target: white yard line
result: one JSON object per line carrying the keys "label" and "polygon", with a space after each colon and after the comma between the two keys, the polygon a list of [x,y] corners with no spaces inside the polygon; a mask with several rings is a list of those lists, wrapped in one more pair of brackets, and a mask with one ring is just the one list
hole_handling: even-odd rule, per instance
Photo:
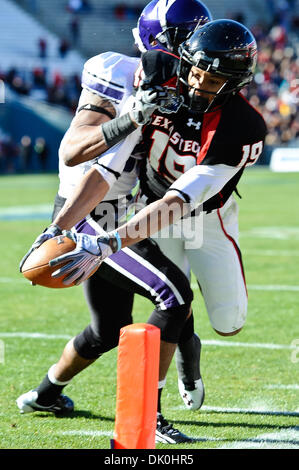
{"label": "white yard line", "polygon": [[299,286],[289,285],[247,285],[248,289],[251,290],[271,291],[294,291],[299,292]]}
{"label": "white yard line", "polygon": [[47,334],[35,332],[30,333],[28,332],[0,332],[0,337],[3,338],[13,338],[44,339],[54,339],[52,340],[61,339],[65,339],[69,340],[71,337],[70,335],[56,334]]}
{"label": "white yard line", "polygon": [[295,251],[289,250],[262,250],[242,249],[242,253],[245,255],[253,255],[262,256],[277,257],[281,256],[284,257],[290,257],[299,256],[299,251],[293,250]]}
{"label": "white yard line", "polygon": [[271,433],[262,434],[249,439],[240,440],[229,444],[225,444],[219,448],[223,449],[228,448],[240,449],[251,448],[264,448],[271,449],[292,448],[299,449],[299,427],[294,427],[296,428],[285,429],[277,432]]}
{"label": "white yard line", "polygon": [[[207,412],[223,414],[246,414],[261,415],[278,416],[282,416],[299,417],[299,410],[292,411],[284,410],[273,410],[257,408],[249,408],[251,409],[243,408],[229,408],[213,406],[207,406],[203,405],[200,409],[201,412]],[[177,409],[186,410],[186,408],[183,404],[172,408],[173,409]]]}
{"label": "white yard line", "polygon": [[243,408],[231,408],[219,407],[207,406],[203,405],[201,408],[202,411],[221,413],[226,413],[249,414],[267,415],[288,416],[298,416],[299,418],[299,412],[297,411],[272,410],[267,409],[263,409],[257,408],[258,409],[250,408],[249,409]]}
{"label": "white yard line", "polygon": [[[291,448],[299,448],[299,427],[285,429],[277,432],[258,435],[251,438],[240,440],[225,444],[217,448]],[[70,431],[63,431],[58,433],[58,435],[65,436],[97,437],[107,436],[112,438],[113,434],[113,431],[101,431],[79,430],[74,430]],[[226,440],[225,438],[195,436],[191,436],[198,442],[222,442]]]}
{"label": "white yard line", "polygon": [[[296,346],[291,344],[287,345],[263,343],[255,343],[237,342],[221,340],[201,340],[202,344],[209,346],[232,347],[258,348],[261,349],[282,349],[291,350],[296,348]],[[0,338],[17,338],[40,339],[69,339],[73,336],[61,334],[48,334],[36,332],[0,332]]]}
{"label": "white yard line", "polygon": [[[249,285],[251,284],[247,285],[248,290],[272,291],[298,291],[299,293],[299,286],[293,285],[277,285],[273,284],[269,285]],[[191,288],[195,290],[199,289],[198,285],[196,282],[192,283],[191,284]]]}
{"label": "white yard line", "polygon": [[273,389],[290,390],[299,390],[299,385],[297,384],[291,384],[287,385],[279,384],[269,384],[271,385],[267,385],[263,388],[269,389]]}
{"label": "white yard line", "polygon": [[259,348],[262,349],[284,349],[288,350],[295,349],[295,345],[289,344],[291,345],[286,345],[267,343],[250,343],[242,342],[219,340],[201,340],[202,344],[209,346],[213,346],[234,347]]}
{"label": "white yard line", "polygon": [[256,227],[249,230],[240,232],[240,238],[249,238],[253,239],[258,238],[266,239],[285,240],[299,240],[299,227],[292,227],[280,226],[282,227],[276,226],[278,227]]}
{"label": "white yard line", "polygon": [[111,431],[98,431],[80,430],[74,430],[70,431],[62,431],[58,433],[59,435],[70,436],[86,436],[88,437],[109,436],[109,437],[113,435],[113,432]]}

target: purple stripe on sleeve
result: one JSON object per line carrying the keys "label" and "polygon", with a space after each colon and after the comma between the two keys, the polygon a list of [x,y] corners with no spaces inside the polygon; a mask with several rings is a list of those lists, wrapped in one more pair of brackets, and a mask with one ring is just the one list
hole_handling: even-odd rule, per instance
{"label": "purple stripe on sleeve", "polygon": [[105,85],[101,83],[98,82],[92,75],[87,72],[83,70],[82,77],[82,86],[86,86],[88,88],[108,97],[109,98],[119,101],[121,101],[124,95],[124,92],[118,91],[113,88],[110,87],[108,83]]}

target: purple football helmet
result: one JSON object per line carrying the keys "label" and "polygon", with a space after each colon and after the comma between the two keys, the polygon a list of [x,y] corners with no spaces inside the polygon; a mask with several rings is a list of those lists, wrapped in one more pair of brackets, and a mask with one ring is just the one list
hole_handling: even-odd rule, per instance
{"label": "purple football helmet", "polygon": [[152,49],[158,49],[167,50],[174,53],[178,53],[178,46],[186,39],[187,35],[197,27],[201,26],[212,20],[211,14],[207,7],[199,0],[152,0],[144,9],[140,16],[136,28],[132,30],[136,44],[141,52]]}

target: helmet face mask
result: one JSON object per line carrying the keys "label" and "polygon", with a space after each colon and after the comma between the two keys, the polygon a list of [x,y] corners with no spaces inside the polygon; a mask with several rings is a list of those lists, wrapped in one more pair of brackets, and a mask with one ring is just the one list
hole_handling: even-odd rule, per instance
{"label": "helmet face mask", "polygon": [[[180,62],[178,70],[178,83],[183,83],[185,98],[189,96],[188,105],[191,111],[200,112],[206,112],[213,111],[217,108],[225,103],[231,94],[235,94],[245,86],[252,80],[257,58],[257,48],[255,40],[251,32],[244,26],[232,20],[215,20],[203,26],[192,34],[179,48],[180,56]],[[208,90],[198,88],[197,91],[207,94],[215,95],[214,101],[209,101],[209,105],[205,106],[201,95],[196,94],[188,82],[188,78],[192,65],[202,70],[210,73],[225,80],[224,84],[216,93]]]}
{"label": "helmet face mask", "polygon": [[138,47],[141,52],[152,49],[160,49],[169,51],[176,54],[178,53],[178,47],[181,42],[185,41],[188,35],[198,26],[205,24],[212,19],[211,15],[207,7],[199,0],[152,0],[143,10],[138,21],[137,28],[133,29],[133,36]]}

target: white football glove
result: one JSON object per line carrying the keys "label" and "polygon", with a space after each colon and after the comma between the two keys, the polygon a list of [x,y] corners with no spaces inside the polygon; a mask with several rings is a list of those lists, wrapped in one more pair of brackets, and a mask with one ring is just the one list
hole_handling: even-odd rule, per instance
{"label": "white football glove", "polygon": [[62,231],[59,226],[55,224],[51,224],[48,228],[45,229],[43,233],[38,236],[29,250],[22,259],[19,265],[20,272],[22,272],[22,268],[26,260],[33,251],[41,246],[45,241],[49,240],[49,239],[62,234]]}
{"label": "white football glove", "polygon": [[132,108],[129,112],[134,121],[140,126],[144,125],[149,121],[152,114],[158,107],[167,105],[169,99],[167,89],[160,86],[156,86],[148,87],[145,82],[141,82],[133,101]]}
{"label": "white football glove", "polygon": [[63,284],[68,285],[75,283],[75,285],[79,285],[89,277],[93,271],[99,267],[103,260],[120,249],[118,240],[113,233],[100,236],[94,236],[83,233],[77,233],[68,231],[64,231],[63,234],[73,240],[77,245],[75,249],[50,261],[49,264],[51,267],[66,263],[64,266],[52,273],[52,277],[56,278],[67,275],[63,280]]}

